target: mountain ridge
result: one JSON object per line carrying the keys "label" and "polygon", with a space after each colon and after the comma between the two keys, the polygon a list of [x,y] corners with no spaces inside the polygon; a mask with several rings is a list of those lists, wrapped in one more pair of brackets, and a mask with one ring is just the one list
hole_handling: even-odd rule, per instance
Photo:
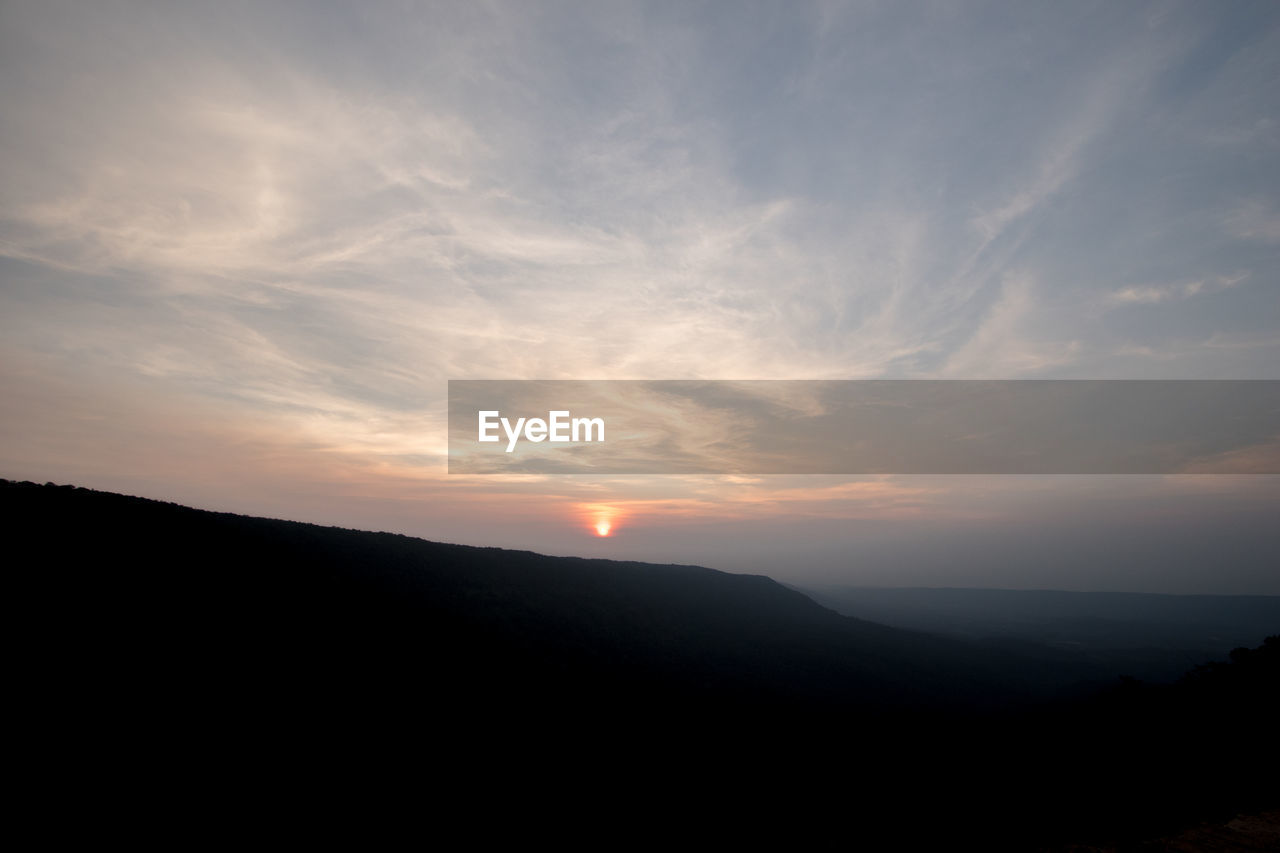
{"label": "mountain ridge", "polygon": [[[208,537],[232,535],[259,561],[257,576],[240,578],[247,584],[271,574],[273,581],[300,585],[299,590],[271,589],[280,602],[297,594],[331,610],[337,602],[297,565],[300,559],[313,561],[356,597],[346,603],[357,609],[372,596],[392,613],[412,595],[415,605],[442,605],[454,615],[453,626],[511,639],[517,646],[535,633],[546,655],[573,649],[580,665],[605,652],[634,661],[642,650],[628,647],[640,641],[654,645],[660,653],[674,654],[681,643],[700,642],[699,653],[713,665],[698,674],[704,688],[712,681],[732,692],[761,690],[742,670],[749,656],[736,655],[731,647],[740,632],[758,639],[769,630],[788,631],[786,652],[831,674],[832,657],[804,653],[812,631],[835,631],[853,639],[938,645],[926,635],[904,632],[845,617],[763,575],[739,575],[699,566],[548,556],[532,552],[433,542],[409,536],[197,510],[180,504],[73,487],[5,483],[6,513],[32,531],[41,523],[15,496],[38,496],[55,518],[71,502],[93,502],[93,511],[83,505],[78,523],[91,537],[142,551],[131,570],[151,576],[161,586],[183,580],[156,563],[157,552],[181,553],[184,540],[196,535],[184,528],[208,526]],[[886,682],[882,666],[844,666],[843,676],[873,681],[880,691],[912,692]],[[231,557],[208,542],[204,554],[181,557],[187,572],[209,572],[212,556]],[[788,679],[782,687],[831,696],[822,678]],[[142,542],[129,531],[130,524],[152,528],[160,542]],[[306,555],[272,562],[283,547]],[[690,662],[682,659],[670,674],[678,675]],[[883,649],[901,663],[903,651]],[[641,669],[654,670],[653,654]],[[661,626],[648,620],[651,614],[659,614]],[[379,550],[376,560],[362,549]]]}

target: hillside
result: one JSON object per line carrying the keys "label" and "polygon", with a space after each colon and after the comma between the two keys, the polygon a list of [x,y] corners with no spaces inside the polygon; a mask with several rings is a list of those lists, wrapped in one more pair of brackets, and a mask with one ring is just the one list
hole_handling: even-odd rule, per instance
{"label": "hillside", "polygon": [[982,837],[986,849],[1019,848],[1070,838],[1142,837],[1274,801],[1267,722],[1275,716],[1276,643],[1207,668],[1172,688],[1126,684],[1093,697],[1054,701],[1062,673],[1037,676],[1034,658],[841,616],[765,577],[733,575],[698,567],[562,558],[219,513],[71,487],[2,482],[0,500],[9,533],[9,599],[19,615],[17,670],[20,722],[48,746],[38,774],[71,766],[96,784],[113,786],[113,768],[129,766],[187,786],[230,775],[237,785],[266,794],[277,778],[297,786],[412,785],[425,774],[448,788],[440,802],[465,811],[484,806],[465,792],[503,786],[502,802],[543,810],[564,799],[633,821],[654,802],[689,804],[702,828],[718,814],[739,814],[729,835],[752,834],[758,820],[782,821],[792,841],[845,828],[858,839],[909,834],[911,841],[962,831]]}
{"label": "hillside", "polygon": [[973,709],[1031,697],[1035,690],[1002,670],[1000,663],[958,644],[842,616],[765,577],[729,574],[699,567],[551,557],[535,553],[434,543],[403,536],[199,511],[171,504],[74,488],[5,483],[3,509],[13,528],[35,543],[38,570],[24,573],[29,606],[45,611],[67,637],[94,635],[92,654],[105,654],[117,643],[137,674],[194,659],[239,682],[313,678],[326,686],[347,678],[406,699],[488,707],[492,697],[533,690],[569,705],[583,697],[626,705],[727,701],[765,706],[818,702],[825,708],[874,713],[912,709]]}

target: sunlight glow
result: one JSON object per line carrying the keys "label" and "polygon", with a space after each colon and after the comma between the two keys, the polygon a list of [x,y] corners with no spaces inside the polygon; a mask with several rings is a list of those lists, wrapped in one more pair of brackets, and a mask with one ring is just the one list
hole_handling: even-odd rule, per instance
{"label": "sunlight glow", "polygon": [[577,508],[580,520],[596,537],[605,538],[613,536],[619,523],[626,514],[616,507],[608,504],[579,504]]}

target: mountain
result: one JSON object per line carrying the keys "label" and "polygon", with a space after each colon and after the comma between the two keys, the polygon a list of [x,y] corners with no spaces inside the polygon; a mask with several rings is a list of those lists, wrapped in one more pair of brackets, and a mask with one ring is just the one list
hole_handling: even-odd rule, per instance
{"label": "mountain", "polygon": [[924,633],[895,629],[840,615],[765,577],[729,574],[699,567],[542,556],[527,552],[434,543],[408,537],[201,511],[166,503],[68,487],[5,482],[0,492],[9,526],[39,546],[24,575],[28,607],[42,613],[71,656],[118,654],[116,667],[137,678],[190,670],[193,661],[222,677],[270,689],[282,679],[324,686],[348,680],[407,700],[488,708],[494,698],[524,691],[570,706],[581,700],[656,707],[726,701],[736,708],[805,705],[856,713],[975,709],[1032,698],[1036,687],[1010,676],[992,656]]}
{"label": "mountain", "polygon": [[[934,846],[958,833],[988,849],[1026,849],[1056,839],[1149,834],[1274,799],[1269,722],[1275,715],[1276,642],[1197,671],[1191,679],[1164,688],[1123,681],[1100,695],[1062,697],[1063,674],[1031,656],[842,616],[765,577],[734,575],[697,567],[565,558],[212,512],[73,487],[0,482],[12,627],[11,727],[37,756],[17,772],[32,790],[114,792],[125,778],[146,780],[132,794],[154,812],[246,799],[274,805],[282,795],[407,797],[435,821],[460,821],[473,834],[500,820],[574,834],[605,821],[611,834],[586,839],[594,845],[677,823],[710,839],[762,838],[767,825],[794,845],[897,838],[896,847]],[[195,826],[218,820],[203,809]]]}

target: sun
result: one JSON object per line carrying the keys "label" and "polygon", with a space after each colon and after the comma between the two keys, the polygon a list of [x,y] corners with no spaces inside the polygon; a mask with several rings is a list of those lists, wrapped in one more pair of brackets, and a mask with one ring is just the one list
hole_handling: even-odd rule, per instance
{"label": "sun", "polygon": [[578,519],[583,528],[596,537],[603,538],[609,538],[615,536],[621,524],[626,521],[627,513],[618,507],[607,503],[577,504]]}

